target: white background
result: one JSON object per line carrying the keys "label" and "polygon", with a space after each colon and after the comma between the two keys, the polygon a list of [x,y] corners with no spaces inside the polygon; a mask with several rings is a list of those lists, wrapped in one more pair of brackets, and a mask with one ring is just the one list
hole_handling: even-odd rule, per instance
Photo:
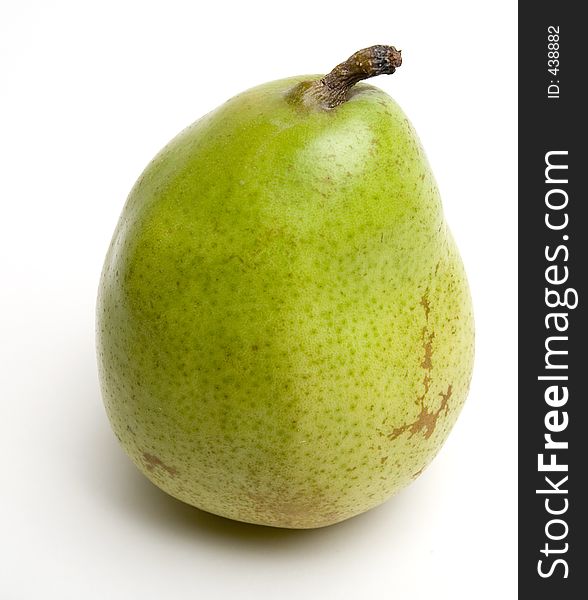
{"label": "white background", "polygon": [[[516,3],[505,0],[483,3],[463,1],[281,2],[167,2],[49,2],[3,1],[0,8],[0,495],[0,598],[4,600],[61,599],[341,599],[510,599],[516,596],[515,304]],[[258,83],[295,74],[325,72],[357,49],[376,43],[392,43],[403,50],[404,64],[395,75],[374,81],[399,101],[418,130],[439,183],[447,217],[459,245],[470,279],[477,321],[477,357],[470,397],[454,430],[435,462],[413,485],[377,509],[336,526],[315,531],[283,531],[235,523],[199,512],[166,496],[140,475],[116,444],[100,400],[94,353],[94,302],[102,260],[127,193],[147,162],[179,130],[233,95]]]}

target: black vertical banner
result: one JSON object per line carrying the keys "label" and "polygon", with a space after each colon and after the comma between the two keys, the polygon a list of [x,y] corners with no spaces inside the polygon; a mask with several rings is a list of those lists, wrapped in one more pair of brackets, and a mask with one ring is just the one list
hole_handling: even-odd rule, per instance
{"label": "black vertical banner", "polygon": [[588,35],[582,15],[584,4],[570,1],[548,2],[540,1],[519,3],[519,397],[519,598],[570,600],[588,596],[584,584],[588,568],[588,392],[588,332],[586,319],[588,262],[588,224],[584,178],[588,179],[588,113],[585,89],[585,66],[588,55]]}

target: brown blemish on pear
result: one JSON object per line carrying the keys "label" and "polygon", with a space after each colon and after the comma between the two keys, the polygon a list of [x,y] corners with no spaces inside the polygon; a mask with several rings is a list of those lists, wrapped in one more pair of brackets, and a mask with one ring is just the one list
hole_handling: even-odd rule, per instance
{"label": "brown blemish on pear", "polygon": [[176,468],[167,465],[158,457],[143,451],[143,457],[146,467],[148,471],[153,472],[156,468],[160,468],[167,472],[171,477],[176,476],[178,472]]}
{"label": "brown blemish on pear", "polygon": [[433,366],[433,342],[435,335],[434,331],[429,331],[428,320],[431,307],[428,298],[428,289],[421,299],[420,304],[423,308],[427,324],[423,329],[422,333],[423,345],[423,358],[421,366],[425,372],[423,378],[423,394],[417,397],[417,402],[420,407],[420,411],[417,417],[413,422],[394,429],[387,437],[392,440],[408,431],[411,437],[418,433],[422,433],[425,439],[430,438],[436,426],[439,415],[444,411],[446,415],[449,409],[448,402],[452,394],[452,387],[450,384],[445,393],[441,392],[442,401],[438,409],[433,411],[428,408],[425,403],[430,390],[431,380],[431,373]]}
{"label": "brown blemish on pear", "polygon": [[424,357],[421,366],[428,373],[424,376],[427,377],[430,372],[432,368],[432,345],[435,334],[434,332],[429,333],[426,327],[423,330],[423,341]]}
{"label": "brown blemish on pear", "polygon": [[426,440],[430,438],[436,426],[439,415],[445,410],[446,415],[449,409],[448,401],[452,394],[452,386],[450,385],[445,393],[441,392],[442,400],[440,407],[434,411],[430,411],[424,404],[424,395],[418,398],[421,402],[421,410],[415,421],[410,424],[405,425],[395,429],[388,435],[389,440],[393,440],[406,431],[410,432],[411,437],[417,433],[422,432]]}
{"label": "brown blemish on pear", "polygon": [[428,319],[430,311],[430,305],[428,296],[429,292],[428,289],[423,295],[421,299],[420,304],[423,308],[425,313],[425,318],[427,322],[429,320]]}

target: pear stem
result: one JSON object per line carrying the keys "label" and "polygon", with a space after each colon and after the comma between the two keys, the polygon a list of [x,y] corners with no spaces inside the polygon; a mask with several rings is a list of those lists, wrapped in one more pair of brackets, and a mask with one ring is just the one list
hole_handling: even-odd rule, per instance
{"label": "pear stem", "polygon": [[326,110],[330,110],[344,103],[348,98],[348,92],[359,81],[384,74],[392,74],[402,63],[401,51],[392,46],[376,45],[358,51],[346,60],[335,67],[330,73],[318,80],[301,82],[289,93],[289,99],[293,102],[316,107]]}

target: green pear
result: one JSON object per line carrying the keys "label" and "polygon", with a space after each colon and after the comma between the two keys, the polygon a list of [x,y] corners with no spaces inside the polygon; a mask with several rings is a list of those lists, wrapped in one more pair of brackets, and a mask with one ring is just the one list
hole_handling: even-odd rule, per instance
{"label": "green pear", "polygon": [[462,262],[444,218],[437,186],[415,130],[397,104],[384,91],[358,81],[395,70],[401,63],[400,52],[387,45],[361,50],[325,76],[301,76],[267,83],[238,95],[181,132],[149,163],[128,197],[107,254],[99,288],[97,308],[97,349],[102,393],[111,425],[129,457],[152,482],[174,497],[209,512],[240,521],[286,528],[312,528],[333,524],[375,507],[416,478],[435,456],[449,434],[466,398],[472,369],[474,337],[471,301]]}

